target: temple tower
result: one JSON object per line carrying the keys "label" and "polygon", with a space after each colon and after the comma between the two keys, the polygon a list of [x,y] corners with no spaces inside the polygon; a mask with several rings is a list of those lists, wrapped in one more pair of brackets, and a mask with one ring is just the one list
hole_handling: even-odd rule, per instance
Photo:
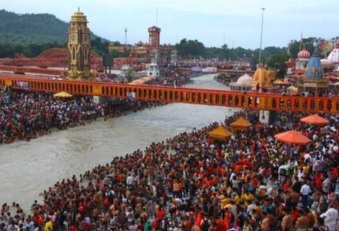
{"label": "temple tower", "polygon": [[303,89],[304,93],[309,93],[317,95],[318,93],[325,94],[328,86],[328,79],[324,77],[323,68],[321,64],[321,61],[318,44],[317,44],[313,54],[306,67],[304,76],[305,77],[298,80],[298,87],[302,89]]}
{"label": "temple tower", "polygon": [[79,10],[73,14],[71,18],[70,25],[68,32],[68,47],[70,60],[69,63],[69,69],[68,73],[70,78],[79,79],[86,79],[90,78],[90,31],[87,25],[88,22],[86,16]]}

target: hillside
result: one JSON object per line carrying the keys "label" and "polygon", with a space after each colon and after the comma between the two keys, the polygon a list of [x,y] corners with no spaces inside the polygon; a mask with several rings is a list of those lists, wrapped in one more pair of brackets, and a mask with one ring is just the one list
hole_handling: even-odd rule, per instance
{"label": "hillside", "polygon": [[[4,10],[0,10],[0,44],[22,45],[35,44],[41,44],[52,43],[65,44],[67,36],[67,31],[69,24],[57,18],[53,15],[49,14],[18,14]],[[90,38],[94,39],[96,37],[93,33]]]}

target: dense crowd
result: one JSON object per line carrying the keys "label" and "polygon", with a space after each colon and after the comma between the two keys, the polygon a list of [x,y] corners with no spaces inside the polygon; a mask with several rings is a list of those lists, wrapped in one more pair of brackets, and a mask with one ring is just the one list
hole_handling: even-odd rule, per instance
{"label": "dense crowd", "polygon": [[181,86],[188,84],[190,82],[190,78],[194,77],[194,75],[192,72],[188,71],[176,71],[170,68],[163,68],[162,71],[163,75],[159,77],[153,79],[145,83],[148,85],[155,85],[170,86],[174,87]]}
{"label": "dense crowd", "polygon": [[[103,117],[106,119],[123,115],[129,111],[138,111],[162,105],[165,103],[139,100],[135,100],[131,98],[120,99],[116,98],[105,103],[95,103],[91,97],[85,96],[75,96],[71,98],[62,98],[54,97],[52,93],[44,92],[35,92],[14,90],[5,86],[0,89],[0,144],[9,143],[19,140],[24,140],[28,141],[43,135],[48,134],[54,129],[66,129],[69,127],[73,127],[86,124],[91,122],[99,117]],[[190,73],[166,72],[164,77],[160,77],[151,81],[146,84],[156,85],[173,86],[181,86],[188,83],[191,77]]]}
{"label": "dense crowd", "polygon": [[93,121],[100,117],[108,118],[122,115],[128,111],[137,111],[163,104],[158,102],[136,101],[130,98],[122,99],[115,99],[102,104],[93,102],[92,98],[86,97],[75,96],[70,99],[60,98],[55,98],[52,93],[39,93],[35,92],[14,90],[5,87],[1,90],[0,97],[0,144],[9,143],[20,140],[24,140],[28,141],[43,135],[48,134],[54,129],[66,129],[69,127],[84,125]]}
{"label": "dense crowd", "polygon": [[[144,150],[138,150],[123,157],[117,157],[105,165],[100,165],[81,175],[62,180],[41,193],[41,199],[34,201],[27,215],[17,202],[1,204],[0,230],[12,231],[21,230],[34,231],[71,230],[106,230],[129,231],[145,230],[224,231],[228,230],[249,231],[260,230],[303,231],[312,230],[339,231],[338,213],[339,203],[339,146],[338,141],[339,115],[322,115],[331,122],[325,126],[318,126],[301,123],[299,119],[307,114],[279,113],[276,123],[269,125],[263,125],[256,123],[248,129],[234,132],[227,141],[214,141],[210,139],[208,133],[220,124],[214,123],[199,129],[194,128],[190,133],[185,132],[160,143],[154,143]],[[160,105],[161,103],[137,101],[129,98],[112,100],[103,104],[95,103],[88,97],[76,96],[70,99],[55,98],[51,93],[40,93],[25,91],[17,91],[4,87],[0,94],[0,143],[8,143],[18,140],[28,140],[51,132],[51,129],[63,129],[88,123],[99,117],[109,118],[122,115],[128,111],[136,111]],[[294,128],[313,140],[310,144],[303,146],[286,144],[276,141],[273,135]],[[183,75],[179,77],[170,73],[165,79],[159,78],[151,84],[177,86],[188,83],[189,76]],[[230,129],[230,123],[240,116],[250,118],[248,112],[239,112],[225,119],[223,125]]]}
{"label": "dense crowd", "polygon": [[[241,230],[245,231],[258,230],[266,231],[270,230],[297,231],[315,230],[336,231],[338,226],[339,186],[338,170],[339,156],[338,133],[338,115],[324,115],[331,123],[326,126],[316,126],[300,123],[299,119],[303,116],[290,113],[280,113],[278,122],[271,125],[252,126],[247,130],[235,132],[226,142],[211,142],[207,133],[219,125],[214,123],[200,129],[194,128],[191,133],[185,132],[165,141],[151,145],[143,151],[137,150],[131,154],[113,159],[111,163],[98,166],[82,175],[63,180],[42,192],[43,202],[33,202],[30,215],[24,214],[19,204],[3,204],[0,222],[3,230],[124,230],[136,231],[165,230],[210,231]],[[290,145],[276,141],[273,135],[291,128],[301,131],[313,141],[307,146]],[[225,119],[224,124],[227,128],[239,116],[247,116],[246,112],[241,112]]]}

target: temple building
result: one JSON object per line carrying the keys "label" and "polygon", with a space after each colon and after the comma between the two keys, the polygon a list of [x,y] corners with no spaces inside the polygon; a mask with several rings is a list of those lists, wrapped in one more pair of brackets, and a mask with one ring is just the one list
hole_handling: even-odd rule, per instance
{"label": "temple building", "polygon": [[231,89],[231,90],[242,91],[248,91],[252,89],[252,77],[247,74],[245,74],[238,78],[236,82],[231,82],[229,85]]}
{"label": "temple building", "polygon": [[90,31],[87,25],[88,21],[86,16],[79,10],[73,14],[70,22],[70,26],[68,30],[68,39],[69,61],[69,69],[68,73],[70,78],[77,79],[86,79],[90,78]]}
{"label": "temple building", "polygon": [[310,52],[304,48],[298,53],[298,58],[296,60],[296,70],[299,71],[304,71],[306,68],[308,61],[309,63],[310,57]]}
{"label": "temple building", "polygon": [[328,62],[335,65],[339,65],[339,44],[336,44],[335,48],[331,51],[327,58]]}
{"label": "temple building", "polygon": [[260,64],[254,73],[252,81],[252,87],[254,87],[258,89],[262,89],[265,87],[269,87],[272,82],[268,72],[265,67],[261,64]]}
{"label": "temple building", "polygon": [[319,52],[318,48],[317,46],[314,52],[314,53],[309,61],[305,70],[304,76],[299,78],[298,81],[298,85],[299,91],[312,94],[318,94],[325,93],[328,86],[328,79],[324,78],[323,69]]}

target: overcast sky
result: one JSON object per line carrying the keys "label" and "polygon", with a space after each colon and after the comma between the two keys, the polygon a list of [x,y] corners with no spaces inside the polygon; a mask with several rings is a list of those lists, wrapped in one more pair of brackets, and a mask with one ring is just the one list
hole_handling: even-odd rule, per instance
{"label": "overcast sky", "polygon": [[185,38],[192,40],[196,39],[208,47],[220,47],[225,43],[230,47],[259,48],[260,44],[262,15],[264,15],[263,28],[262,47],[273,46],[286,47],[290,40],[300,40],[302,34],[304,38],[311,37],[319,37],[327,39],[339,36],[339,0],[8,0],[1,3],[0,8],[17,13],[49,13],[64,21],[69,22],[72,14],[80,8],[89,21],[88,25],[92,32],[111,41],[125,42],[125,28],[127,28],[127,42],[133,44],[139,41],[148,42],[148,34],[147,29],[151,26],[156,25],[161,28],[160,44],[169,43],[174,44]]}

